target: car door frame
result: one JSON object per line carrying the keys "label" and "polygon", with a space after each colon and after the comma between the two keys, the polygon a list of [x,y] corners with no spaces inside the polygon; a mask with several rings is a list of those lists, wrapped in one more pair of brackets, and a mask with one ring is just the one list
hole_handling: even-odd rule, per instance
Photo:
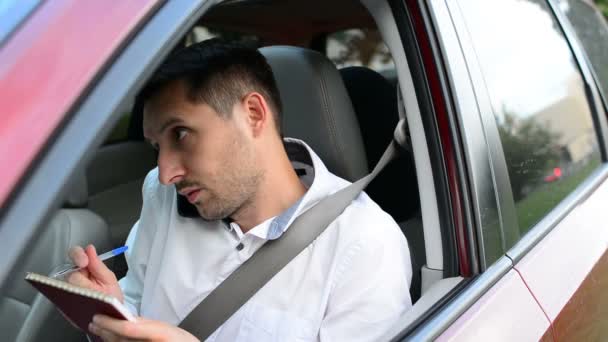
{"label": "car door frame", "polygon": [[[541,241],[561,220],[564,216],[591,194],[608,176],[606,164],[601,167],[536,225],[511,248],[503,250],[501,257],[496,261],[485,263],[482,228],[488,227],[488,222],[483,222],[480,217],[484,209],[480,206],[480,202],[494,195],[495,209],[500,211],[498,228],[504,237],[504,227],[516,226],[517,217],[505,159],[496,123],[492,115],[481,114],[491,112],[489,96],[482,80],[481,72],[468,37],[456,3],[448,0],[430,0],[425,10],[423,1],[418,1],[418,5],[426,12],[427,30],[436,30],[438,49],[444,57],[437,63],[444,63],[453,94],[453,102],[462,131],[468,170],[472,185],[472,204],[477,225],[471,225],[469,234],[476,236],[481,274],[475,276],[444,306],[436,309],[424,322],[413,329],[406,329],[393,340],[407,339],[434,340],[452,326],[468,310],[481,312],[475,303],[495,288],[504,286],[505,279],[519,287],[523,286],[528,289],[525,301],[537,318],[545,313],[514,265]],[[566,29],[566,36],[582,73],[594,117],[594,122],[602,149],[602,161],[606,162],[606,120],[604,108],[597,105],[602,103],[595,84],[580,48]],[[479,172],[490,173],[495,186],[482,186],[479,178]],[[537,337],[543,339],[552,336],[551,323],[546,314],[544,323],[547,331]],[[563,18],[557,18],[563,26]]]}
{"label": "car door frame", "polygon": [[[434,116],[433,121],[425,126],[425,130],[437,129],[442,133],[435,144],[439,146],[442,160],[439,164],[448,175],[447,190],[443,194],[448,200],[455,224],[450,225],[458,245],[460,274],[467,278],[435,304],[413,324],[402,327],[402,331],[395,335],[391,340],[432,340],[438,337],[482,297],[504,278],[508,278],[509,286],[517,286],[520,290],[524,285],[520,278],[514,277],[511,260],[504,255],[488,267],[479,262],[479,245],[477,241],[481,227],[489,226],[496,230],[499,223],[495,184],[491,181],[493,162],[489,157],[489,147],[485,140],[481,118],[472,82],[460,44],[446,4],[441,0],[428,1],[405,1],[405,8],[392,7],[401,32],[401,38],[408,53],[408,64],[412,64],[412,73],[416,77],[415,60],[419,59],[421,74],[416,80],[422,86],[416,89],[418,98],[425,95],[432,99],[430,105],[420,104],[421,110],[426,108],[425,116],[428,121]],[[527,303],[538,317],[538,308],[528,292]],[[450,58],[446,58],[445,50],[451,51]],[[484,212],[493,212],[493,215],[479,215]]]}

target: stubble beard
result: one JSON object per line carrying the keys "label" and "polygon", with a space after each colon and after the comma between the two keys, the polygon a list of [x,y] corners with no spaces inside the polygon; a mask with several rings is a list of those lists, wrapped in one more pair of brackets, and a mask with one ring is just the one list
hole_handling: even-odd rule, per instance
{"label": "stubble beard", "polygon": [[224,154],[226,156],[222,168],[223,172],[214,177],[214,188],[206,187],[203,191],[207,193],[203,200],[199,200],[195,204],[201,217],[207,220],[219,220],[237,216],[242,212],[251,209],[254,204],[255,197],[264,178],[264,173],[258,164],[252,150],[250,150],[244,141],[237,138],[233,143],[228,146]]}
{"label": "stubble beard", "polygon": [[207,220],[218,220],[232,217],[245,210],[253,205],[253,201],[257,193],[258,186],[263,176],[256,174],[243,181],[247,182],[236,187],[230,186],[223,187],[224,197],[211,189],[205,189],[207,195],[205,199],[197,201],[195,205],[201,217]]}

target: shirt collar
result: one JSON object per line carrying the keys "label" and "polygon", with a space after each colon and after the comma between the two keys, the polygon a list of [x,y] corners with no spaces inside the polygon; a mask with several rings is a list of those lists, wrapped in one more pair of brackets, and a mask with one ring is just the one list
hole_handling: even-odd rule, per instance
{"label": "shirt collar", "polygon": [[254,227],[247,233],[266,240],[274,240],[279,238],[285,232],[296,217],[306,210],[311,207],[328,193],[329,189],[327,179],[330,173],[320,159],[305,142],[298,139],[290,138],[285,138],[284,141],[286,151],[293,167],[297,170],[300,180],[307,188],[307,193],[294,204],[279,215],[271,218]]}

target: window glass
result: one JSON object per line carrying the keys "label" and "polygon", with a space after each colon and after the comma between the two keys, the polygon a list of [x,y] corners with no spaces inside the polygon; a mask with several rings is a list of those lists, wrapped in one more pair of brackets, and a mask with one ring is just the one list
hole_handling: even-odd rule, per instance
{"label": "window glass", "polygon": [[326,52],[328,58],[339,68],[351,66],[364,66],[381,73],[386,77],[390,79],[396,79],[395,68],[393,61],[387,46],[384,43],[379,32],[371,29],[351,29],[349,30],[341,31],[330,34],[327,39]]}
{"label": "window glass", "polygon": [[[583,81],[568,45],[545,1],[501,0],[467,0],[459,3],[485,80],[506,160],[518,218],[519,227],[504,227],[505,230],[518,229],[517,235],[523,235],[578,185],[600,162],[597,139],[589,106],[585,94]],[[484,244],[497,245],[488,233],[484,238]],[[502,241],[501,245],[508,249],[515,242]]]}
{"label": "window glass", "polygon": [[559,0],[559,8],[565,13],[572,25],[588,57],[597,77],[597,80],[604,96],[607,101],[608,89],[608,57],[608,28],[604,19],[600,13],[595,11],[589,4],[582,0]]}

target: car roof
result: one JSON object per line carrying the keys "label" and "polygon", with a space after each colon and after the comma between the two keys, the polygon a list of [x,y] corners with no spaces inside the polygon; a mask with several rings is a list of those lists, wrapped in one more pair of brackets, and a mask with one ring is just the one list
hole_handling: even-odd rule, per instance
{"label": "car roof", "polygon": [[262,38],[266,45],[271,44],[283,44],[305,46],[316,36],[352,28],[375,28],[376,26],[372,17],[360,1],[342,0],[275,1],[259,0],[227,0],[214,7],[200,19],[199,24],[214,29],[251,34]]}

